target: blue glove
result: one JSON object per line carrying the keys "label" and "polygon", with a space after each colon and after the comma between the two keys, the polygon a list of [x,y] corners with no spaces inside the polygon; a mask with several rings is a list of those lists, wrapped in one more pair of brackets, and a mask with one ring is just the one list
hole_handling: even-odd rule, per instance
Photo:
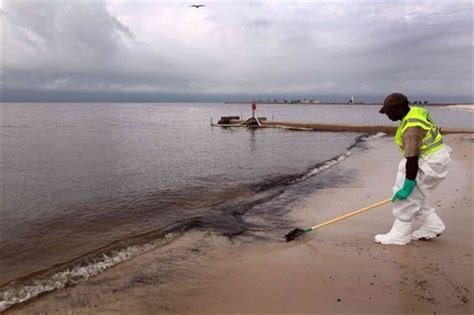
{"label": "blue glove", "polygon": [[413,190],[416,185],[416,181],[405,178],[404,184],[403,188],[402,188],[396,192],[392,198],[392,202],[394,202],[398,199],[401,200],[405,200],[411,194]]}

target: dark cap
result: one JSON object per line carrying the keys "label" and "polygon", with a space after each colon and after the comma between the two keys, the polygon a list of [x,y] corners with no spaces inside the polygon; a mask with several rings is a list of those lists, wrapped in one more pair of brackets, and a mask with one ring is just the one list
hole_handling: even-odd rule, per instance
{"label": "dark cap", "polygon": [[392,93],[385,98],[383,106],[380,110],[379,113],[386,114],[391,108],[404,105],[407,105],[409,102],[406,96],[400,93]]}

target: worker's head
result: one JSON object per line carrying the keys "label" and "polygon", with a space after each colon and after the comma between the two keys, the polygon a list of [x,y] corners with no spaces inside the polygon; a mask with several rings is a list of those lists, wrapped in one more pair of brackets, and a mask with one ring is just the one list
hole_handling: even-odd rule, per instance
{"label": "worker's head", "polygon": [[401,120],[406,114],[409,110],[409,105],[408,107],[409,102],[406,96],[400,93],[392,93],[385,98],[383,106],[379,112],[387,115],[390,120],[394,121]]}

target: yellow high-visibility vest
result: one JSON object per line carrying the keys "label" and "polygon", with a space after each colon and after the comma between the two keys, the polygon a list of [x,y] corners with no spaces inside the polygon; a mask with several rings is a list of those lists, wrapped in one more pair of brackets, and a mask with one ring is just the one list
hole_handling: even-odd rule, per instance
{"label": "yellow high-visibility vest", "polygon": [[405,156],[405,151],[403,143],[403,134],[408,127],[419,127],[426,131],[424,138],[422,140],[422,145],[420,151],[420,156],[426,156],[437,151],[438,150],[443,147],[443,138],[436,124],[429,114],[425,109],[417,107],[410,107],[410,110],[407,114],[401,121],[394,138],[396,144],[400,147],[402,155]]}

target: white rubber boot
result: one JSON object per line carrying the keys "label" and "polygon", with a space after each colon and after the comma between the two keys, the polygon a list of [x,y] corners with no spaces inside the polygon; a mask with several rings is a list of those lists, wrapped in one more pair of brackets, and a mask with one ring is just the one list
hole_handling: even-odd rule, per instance
{"label": "white rubber boot", "polygon": [[416,240],[427,240],[438,237],[446,229],[444,224],[437,214],[433,212],[426,217],[423,222],[422,226],[416,231],[411,234],[411,239]]}
{"label": "white rubber boot", "polygon": [[410,241],[411,226],[411,222],[404,222],[396,219],[389,233],[385,234],[379,234],[375,236],[375,242],[380,243],[386,245],[407,245]]}

